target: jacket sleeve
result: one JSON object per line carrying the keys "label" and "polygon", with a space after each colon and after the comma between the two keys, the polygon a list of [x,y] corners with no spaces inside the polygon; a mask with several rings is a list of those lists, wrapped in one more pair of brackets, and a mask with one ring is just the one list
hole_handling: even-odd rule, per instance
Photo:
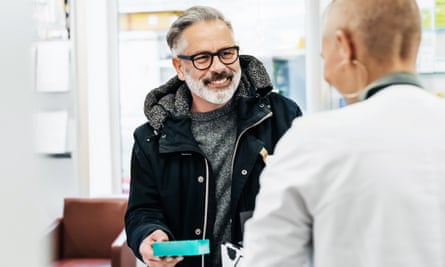
{"label": "jacket sleeve", "polygon": [[136,256],[142,260],[139,251],[139,247],[144,238],[154,231],[158,229],[162,230],[168,234],[170,239],[173,239],[173,235],[166,225],[161,206],[159,193],[156,186],[155,169],[153,169],[155,163],[150,161],[144,152],[142,145],[146,138],[138,138],[135,132],[135,142],[133,147],[131,163],[131,174],[130,191],[128,205],[125,217],[125,225],[127,236],[127,241]]}
{"label": "jacket sleeve", "polygon": [[293,100],[273,92],[268,95],[272,111],[274,115],[273,124],[270,126],[273,130],[273,142],[275,145],[278,141],[287,131],[292,125],[293,121],[298,117],[303,115],[301,110],[299,106]]}
{"label": "jacket sleeve", "polygon": [[289,98],[283,96],[273,92],[270,95],[271,101],[273,105],[272,107],[273,111],[279,114],[282,121],[282,122],[287,124],[289,129],[293,120],[297,117],[299,117],[303,115],[303,114],[298,104],[293,100]]}

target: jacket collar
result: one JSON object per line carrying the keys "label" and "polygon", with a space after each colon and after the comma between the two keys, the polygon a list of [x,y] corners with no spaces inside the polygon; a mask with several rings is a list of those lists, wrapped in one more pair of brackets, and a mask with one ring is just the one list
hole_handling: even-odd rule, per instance
{"label": "jacket collar", "polygon": [[[164,121],[163,127],[159,137],[159,153],[184,152],[197,152],[203,154],[195,140],[191,131],[191,118],[188,116],[174,116]],[[268,117],[272,112],[270,109],[266,98],[258,98],[254,96],[243,97],[239,96],[235,98],[235,102],[237,113],[237,135]]]}
{"label": "jacket collar", "polygon": [[[186,116],[190,113],[191,95],[187,86],[184,81],[180,81],[176,75],[165,84],[159,87],[154,89],[147,94],[144,104],[144,112],[150,125],[158,132],[162,128],[167,117],[179,117]],[[264,66],[259,60],[252,56],[244,55],[240,55],[240,64],[242,73],[240,83],[235,96],[240,97],[257,96],[265,95],[272,90],[272,83]]]}

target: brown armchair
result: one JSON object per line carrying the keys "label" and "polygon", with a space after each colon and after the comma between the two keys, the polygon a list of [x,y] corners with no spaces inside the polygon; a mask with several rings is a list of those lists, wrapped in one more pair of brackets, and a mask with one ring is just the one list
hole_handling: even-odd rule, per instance
{"label": "brown armchair", "polygon": [[124,227],[124,216],[127,205],[127,200],[123,198],[68,198],[64,199],[63,217],[56,220],[50,231],[51,247],[54,267],[136,267],[136,258],[126,243],[126,237]]}

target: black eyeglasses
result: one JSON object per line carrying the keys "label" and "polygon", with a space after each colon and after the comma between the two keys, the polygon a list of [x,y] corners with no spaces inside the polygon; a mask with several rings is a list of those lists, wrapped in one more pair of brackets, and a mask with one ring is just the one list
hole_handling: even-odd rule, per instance
{"label": "black eyeglasses", "polygon": [[223,48],[214,53],[207,52],[203,52],[193,55],[189,56],[183,55],[177,55],[178,58],[186,60],[191,60],[194,67],[199,70],[205,70],[211,67],[213,60],[214,56],[218,56],[219,60],[224,64],[227,65],[233,64],[237,60],[239,56],[239,46],[232,46],[234,47]]}

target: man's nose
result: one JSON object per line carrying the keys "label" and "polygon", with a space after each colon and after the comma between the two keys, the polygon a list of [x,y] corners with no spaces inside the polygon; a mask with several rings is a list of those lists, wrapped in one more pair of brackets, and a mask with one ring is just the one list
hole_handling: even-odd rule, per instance
{"label": "man's nose", "polygon": [[209,70],[214,72],[218,72],[225,69],[226,67],[226,65],[222,63],[218,56],[216,55],[213,56],[213,61],[211,65]]}

